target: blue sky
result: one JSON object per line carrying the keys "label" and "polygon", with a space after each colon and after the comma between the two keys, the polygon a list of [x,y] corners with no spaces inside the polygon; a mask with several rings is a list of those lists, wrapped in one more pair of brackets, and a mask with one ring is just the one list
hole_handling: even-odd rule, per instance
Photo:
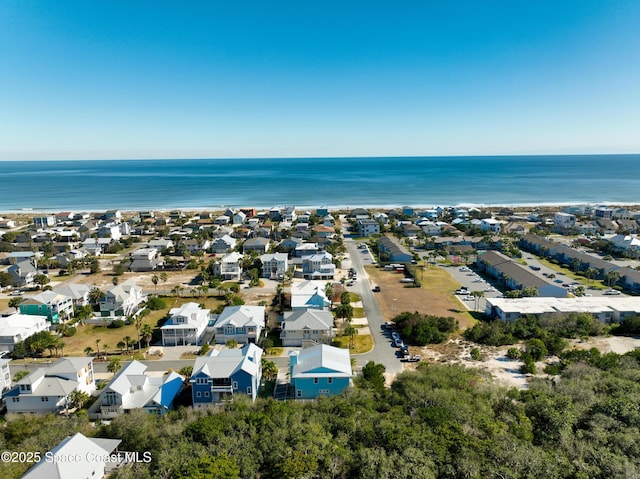
{"label": "blue sky", "polygon": [[377,1],[217,2],[110,1],[104,2],[3,0],[0,4],[0,159],[43,159],[249,157],[623,153],[640,153],[640,2],[632,0],[516,1]]}

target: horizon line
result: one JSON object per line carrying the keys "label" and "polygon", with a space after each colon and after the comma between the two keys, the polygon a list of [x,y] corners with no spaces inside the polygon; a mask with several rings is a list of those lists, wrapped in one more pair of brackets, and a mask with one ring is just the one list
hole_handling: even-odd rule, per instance
{"label": "horizon line", "polygon": [[469,158],[534,157],[583,157],[587,156],[591,157],[600,156],[633,156],[640,155],[640,151],[631,153],[556,153],[534,154],[490,154],[468,155],[453,154],[445,155],[366,155],[342,156],[338,155],[324,156],[266,156],[262,157],[258,156],[254,157],[249,156],[229,157],[150,157],[124,158],[119,157],[109,158],[77,158],[59,159],[47,158],[9,159],[4,159],[0,158],[0,162],[25,162],[48,161],[153,161],[210,160],[261,160],[294,159],[308,160],[315,159],[368,159],[401,158],[407,159],[416,158]]}

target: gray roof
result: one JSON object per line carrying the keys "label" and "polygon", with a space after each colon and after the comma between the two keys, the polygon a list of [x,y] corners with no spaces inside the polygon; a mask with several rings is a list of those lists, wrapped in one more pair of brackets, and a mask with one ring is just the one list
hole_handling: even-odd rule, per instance
{"label": "gray roof", "polygon": [[76,373],[82,369],[86,366],[92,364],[93,358],[91,357],[67,357],[59,359],[52,365],[47,369],[46,374],[61,374]]}
{"label": "gray roof", "polygon": [[218,318],[215,324],[216,328],[222,327],[228,324],[232,324],[237,327],[253,325],[264,327],[265,323],[264,315],[266,309],[262,306],[256,306],[242,305],[240,306],[229,306],[225,308]]}
{"label": "gray roof", "polygon": [[[103,457],[112,453],[122,440],[89,438],[80,433],[77,433],[73,436],[68,437],[50,450],[51,455],[49,460],[42,459],[22,476],[25,479],[73,479],[91,477],[97,469],[103,467],[105,463],[94,460],[88,461],[87,457]],[[62,460],[71,456],[80,457],[79,461]],[[57,456],[61,460],[56,461]]]}
{"label": "gray roof", "polygon": [[[203,374],[211,378],[230,378],[238,371],[242,370],[253,376],[257,376],[261,366],[262,349],[250,342],[241,349],[224,349],[216,355],[198,357],[195,362],[193,370],[192,377]],[[218,352],[214,350],[212,353]]]}
{"label": "gray roof", "polygon": [[304,309],[286,313],[285,314],[282,324],[282,330],[286,331],[307,329],[314,330],[324,330],[331,329],[333,325],[333,316],[331,312],[322,310],[312,309]]}
{"label": "gray roof", "polygon": [[298,353],[298,362],[293,368],[292,378],[315,377],[351,377],[352,373],[349,350],[338,348],[322,344],[320,345],[305,349]]}

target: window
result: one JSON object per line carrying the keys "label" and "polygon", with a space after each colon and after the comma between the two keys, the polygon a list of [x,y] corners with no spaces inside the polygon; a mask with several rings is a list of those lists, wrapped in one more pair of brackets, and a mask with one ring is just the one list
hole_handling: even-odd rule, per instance
{"label": "window", "polygon": [[204,397],[207,397],[207,399],[210,395],[208,391],[205,391],[204,393]]}
{"label": "window", "polygon": [[327,378],[327,382],[328,384],[332,384],[333,383],[333,379],[334,378],[331,377]]}
{"label": "window", "polygon": [[199,391],[197,392],[196,393],[196,397],[199,398],[201,397],[201,392]]}
{"label": "window", "polygon": [[17,403],[19,402],[20,398],[18,397],[13,397],[12,400],[12,402]]}
{"label": "window", "polygon": [[298,389],[296,392],[297,397],[302,397],[302,391]]}
{"label": "window", "polygon": [[47,402],[49,401],[49,397],[48,397],[44,396],[46,397],[41,397],[41,401],[43,402]]}
{"label": "window", "polygon": [[208,382],[208,378],[197,378],[196,380],[196,384],[206,384]]}
{"label": "window", "polygon": [[238,383],[237,381],[233,381],[232,386],[234,390],[238,389]]}
{"label": "window", "polygon": [[249,385],[249,387],[247,387],[246,391],[248,395],[251,395],[252,393],[252,389]]}
{"label": "window", "polygon": [[319,378],[317,377],[316,376],[313,380],[314,384],[318,384],[319,382]]}

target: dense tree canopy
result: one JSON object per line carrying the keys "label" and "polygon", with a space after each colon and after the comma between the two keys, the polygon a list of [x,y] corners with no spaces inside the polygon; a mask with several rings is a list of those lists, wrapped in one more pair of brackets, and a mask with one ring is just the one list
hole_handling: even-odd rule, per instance
{"label": "dense tree canopy", "polygon": [[[339,396],[303,403],[258,399],[254,404],[242,396],[218,409],[195,410],[186,407],[161,418],[141,411],[118,417],[108,424],[91,430],[84,415],[69,418],[53,417],[11,417],[0,426],[0,446],[7,450],[47,450],[75,429],[87,434],[122,439],[120,451],[151,451],[152,463],[140,463],[115,471],[115,478],[193,478],[216,477],[243,478],[353,478],[527,478],[532,477],[601,479],[638,477],[640,470],[640,353],[602,355],[592,350],[565,356],[560,376],[552,379],[533,379],[527,391],[507,390],[494,384],[491,378],[476,370],[437,364],[422,364],[416,371],[400,374],[390,388],[381,387],[382,368],[371,362],[354,388]],[[0,477],[15,477],[23,472],[27,465],[0,464]]]}

